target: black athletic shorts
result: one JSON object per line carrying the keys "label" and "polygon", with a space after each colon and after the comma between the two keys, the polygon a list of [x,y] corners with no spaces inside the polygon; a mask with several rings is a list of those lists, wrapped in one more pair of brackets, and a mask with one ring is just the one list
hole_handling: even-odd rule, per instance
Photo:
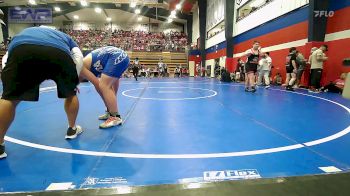
{"label": "black athletic shorts", "polygon": [[294,68],[292,67],[294,66],[286,66],[286,73],[293,73]]}
{"label": "black athletic shorts", "polygon": [[57,85],[58,97],[61,98],[65,98],[76,95],[76,87],[79,83],[78,74],[77,76],[76,66],[70,55],[59,49],[53,47],[28,44],[20,45],[14,48],[9,55],[6,65],[1,75],[1,78],[3,82],[3,90],[2,99],[9,100],[38,101],[39,97],[39,85],[45,80],[51,79],[55,81]]}
{"label": "black athletic shorts", "polygon": [[247,73],[251,72],[256,73],[257,71],[257,67],[258,65],[257,64],[247,63],[245,65],[245,73]]}

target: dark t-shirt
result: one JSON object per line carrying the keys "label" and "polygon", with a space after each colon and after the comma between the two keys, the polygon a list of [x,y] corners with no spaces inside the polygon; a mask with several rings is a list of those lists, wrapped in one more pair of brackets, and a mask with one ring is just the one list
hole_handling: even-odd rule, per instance
{"label": "dark t-shirt", "polygon": [[297,63],[296,59],[297,57],[295,53],[290,53],[286,58],[286,67],[289,67],[290,69],[294,69],[293,66],[292,62],[294,59],[295,63]]}

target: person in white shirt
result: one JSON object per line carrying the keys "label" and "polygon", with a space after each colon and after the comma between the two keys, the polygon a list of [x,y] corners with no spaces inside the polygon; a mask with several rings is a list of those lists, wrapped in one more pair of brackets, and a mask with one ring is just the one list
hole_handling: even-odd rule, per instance
{"label": "person in white shirt", "polygon": [[322,45],[320,48],[312,53],[311,62],[311,86],[309,91],[312,92],[316,93],[319,92],[321,78],[322,78],[323,67],[324,61],[327,61],[328,59],[328,58],[325,54],[326,51],[328,51],[328,46],[326,45]]}
{"label": "person in white shirt", "polygon": [[269,75],[271,70],[272,60],[270,56],[269,57],[269,52],[266,52],[263,56],[263,57],[259,62],[260,67],[258,79],[258,85],[262,85],[262,78],[264,78],[264,80],[266,87],[264,88],[269,88],[270,86],[270,80]]}

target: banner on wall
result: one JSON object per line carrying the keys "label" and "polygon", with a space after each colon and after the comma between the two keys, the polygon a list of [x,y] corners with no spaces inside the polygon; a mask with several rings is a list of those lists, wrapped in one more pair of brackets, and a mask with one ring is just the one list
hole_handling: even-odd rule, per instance
{"label": "banner on wall", "polygon": [[52,23],[52,9],[50,8],[38,8],[18,7],[10,7],[12,8],[8,8],[8,22],[11,23],[30,23],[45,24]]}

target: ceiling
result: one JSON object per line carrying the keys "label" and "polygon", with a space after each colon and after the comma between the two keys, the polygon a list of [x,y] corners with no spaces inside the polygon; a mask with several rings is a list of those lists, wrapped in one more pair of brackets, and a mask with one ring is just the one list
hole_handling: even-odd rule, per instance
{"label": "ceiling", "polygon": [[[110,17],[111,18],[113,23],[147,23],[149,22],[149,18],[144,16],[140,16],[142,17],[142,21],[140,22],[137,21],[138,16],[132,13],[127,12],[117,9],[105,9],[107,16],[103,13],[103,12],[99,14],[95,12],[93,8],[85,8],[80,10],[68,13],[66,15],[69,19],[74,20],[73,16],[76,15],[80,16],[78,21],[100,22],[106,22],[106,16]],[[65,16],[61,15],[54,18],[54,19],[58,21],[66,21],[68,20]],[[161,22],[159,20],[151,19],[151,23],[157,23]]]}

